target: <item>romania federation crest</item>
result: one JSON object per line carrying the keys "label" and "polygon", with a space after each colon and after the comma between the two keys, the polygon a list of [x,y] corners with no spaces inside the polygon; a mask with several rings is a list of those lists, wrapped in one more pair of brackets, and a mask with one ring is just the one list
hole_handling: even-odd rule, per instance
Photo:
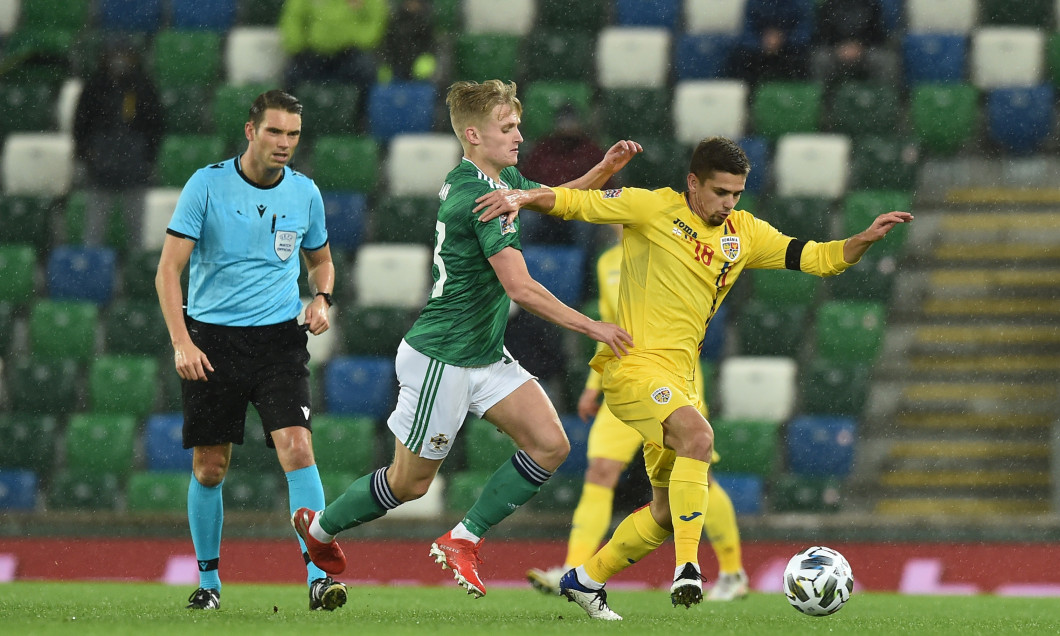
{"label": "romania federation crest", "polygon": [[721,236],[720,241],[721,251],[730,262],[735,261],[739,256],[741,249],[739,236],[733,235]]}
{"label": "romania federation crest", "polygon": [[651,396],[652,400],[658,404],[663,405],[668,404],[672,396],[671,388],[667,387],[661,387],[652,392]]}

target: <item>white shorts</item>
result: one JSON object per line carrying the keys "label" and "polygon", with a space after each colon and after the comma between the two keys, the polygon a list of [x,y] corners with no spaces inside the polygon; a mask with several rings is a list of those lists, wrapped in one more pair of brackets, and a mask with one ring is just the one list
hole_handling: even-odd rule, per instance
{"label": "white shorts", "polygon": [[526,371],[505,349],[503,359],[490,365],[478,367],[463,367],[448,365],[425,355],[414,349],[403,340],[397,350],[395,369],[399,384],[397,404],[387,423],[398,440],[414,453],[427,459],[440,460],[446,457],[468,413],[480,417],[488,410],[535,376]]}

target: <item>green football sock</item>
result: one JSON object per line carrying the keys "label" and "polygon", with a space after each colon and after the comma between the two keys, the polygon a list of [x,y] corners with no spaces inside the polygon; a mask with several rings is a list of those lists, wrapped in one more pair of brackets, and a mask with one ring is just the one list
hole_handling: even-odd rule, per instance
{"label": "green football sock", "polygon": [[465,527],[477,536],[482,537],[488,530],[511,514],[519,507],[531,499],[538,491],[551,474],[538,466],[524,451],[519,451],[512,460],[504,463],[487,481],[482,493],[468,512],[462,521]]}
{"label": "green football sock", "polygon": [[385,515],[388,509],[380,504],[372,491],[374,479],[378,471],[363,476],[352,483],[343,494],[327,506],[320,516],[319,521],[321,528],[329,534],[336,535],[340,532],[363,524]]}

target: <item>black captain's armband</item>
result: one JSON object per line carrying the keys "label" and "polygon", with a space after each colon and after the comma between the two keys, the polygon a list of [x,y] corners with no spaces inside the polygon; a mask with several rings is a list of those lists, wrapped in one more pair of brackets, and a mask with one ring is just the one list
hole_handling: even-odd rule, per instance
{"label": "black captain's armband", "polygon": [[785,256],[785,268],[790,270],[801,271],[801,256],[806,244],[805,242],[797,239],[792,239],[788,244]]}

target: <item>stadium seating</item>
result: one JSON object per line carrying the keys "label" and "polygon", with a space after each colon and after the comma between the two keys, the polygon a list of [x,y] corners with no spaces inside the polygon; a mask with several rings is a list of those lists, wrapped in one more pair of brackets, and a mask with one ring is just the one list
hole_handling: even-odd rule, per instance
{"label": "stadium seating", "polygon": [[537,27],[552,30],[572,30],[598,32],[608,24],[611,12],[611,0],[583,0],[573,3],[568,0],[537,0]]}
{"label": "stadium seating", "polygon": [[[166,236],[166,231],[175,209],[181,192],[180,188],[150,188],[145,196],[144,209],[141,228],[141,249],[147,252],[160,252]],[[157,258],[152,268],[157,268]]]}
{"label": "stadium seating", "polygon": [[264,80],[244,85],[234,84],[230,83],[221,83],[216,87],[212,101],[212,118],[213,130],[226,141],[226,147],[231,151],[242,152],[246,147],[247,142],[245,136],[244,125],[249,119],[249,109],[255,98],[263,92],[275,87],[270,83],[260,83]]}
{"label": "stadium seating", "polygon": [[437,197],[421,196],[390,196],[378,201],[368,213],[370,234],[372,242],[397,243],[420,243],[434,247],[436,214],[439,204]]}
{"label": "stadium seating", "polygon": [[0,2],[0,38],[5,38],[14,31],[19,21],[20,5],[20,0],[8,0],[4,2]]}
{"label": "stadium seating", "polygon": [[[160,249],[154,250],[138,250],[127,255],[122,270],[122,294],[125,299],[157,303],[157,294],[154,282],[160,255]],[[164,237],[164,226],[161,231]]]}
{"label": "stadium seating", "polygon": [[752,94],[750,116],[754,133],[775,141],[783,135],[793,133],[813,133],[819,131],[823,101],[823,90],[822,85],[812,82],[778,81],[768,81],[760,84]]}
{"label": "stadium seating", "polygon": [[906,0],[905,15],[907,31],[913,33],[943,33],[968,34],[978,25],[978,0]]}
{"label": "stadium seating", "polygon": [[105,355],[95,359],[89,364],[88,375],[88,395],[91,412],[121,415],[130,415],[141,418],[153,411],[157,396],[158,358],[153,356]]}
{"label": "stadium seating", "polygon": [[723,34],[705,33],[685,33],[678,36],[674,48],[674,69],[676,81],[692,79],[717,79],[725,75],[728,58],[735,41],[733,36]]}
{"label": "stadium seating", "polygon": [[58,130],[64,133],[72,133],[76,108],[85,82],[79,77],[69,77],[64,80],[59,89],[55,104],[55,119]]}
{"label": "stadium seating", "polygon": [[271,26],[277,24],[285,0],[237,0],[236,19],[236,24],[247,26],[255,25],[259,26],[266,25]]}
{"label": "stadium seating", "polygon": [[1054,87],[1048,83],[1035,86],[1000,88],[988,92],[986,106],[987,132],[990,138],[1010,155],[1028,155],[1039,149],[1053,131],[1055,118],[1054,105]]}
{"label": "stadium seating", "polygon": [[582,300],[582,290],[585,277],[585,264],[586,256],[584,248],[572,246],[542,245],[525,245],[522,250],[529,274],[562,302],[570,306],[579,306]]}
{"label": "stadium seating", "polygon": [[402,307],[360,306],[355,304],[344,308],[340,317],[340,322],[345,352],[351,355],[388,356],[394,355],[401,340],[411,326],[417,314],[413,311]]}
{"label": "stadium seating", "polygon": [[435,89],[429,82],[413,81],[395,81],[388,84],[376,84],[369,91],[367,109],[369,133],[379,141],[385,142],[400,134],[427,133],[432,131],[434,123],[436,94]]}
{"label": "stadium seating", "polygon": [[833,477],[810,477],[788,474],[783,474],[776,477],[770,485],[770,509],[775,512],[830,513],[839,511],[841,506],[841,479]]}
{"label": "stadium seating", "polygon": [[49,254],[46,274],[49,297],[54,300],[85,300],[101,305],[109,303],[113,295],[115,284],[117,256],[114,249],[107,247],[95,247],[65,245],[55,247]]}
{"label": "stadium seating", "polygon": [[1022,0],[1018,2],[1012,2],[1004,0],[980,0],[980,24],[987,25],[1017,25],[1052,28],[1055,23],[1054,16],[1056,9],[1055,0]]}
{"label": "stadium seating", "polygon": [[781,422],[790,417],[794,410],[797,393],[796,385],[797,365],[794,359],[786,357],[758,356],[730,356],[723,359],[719,367],[718,394],[721,405],[720,416],[728,420],[757,420]]}
{"label": "stadium seating", "polygon": [[622,183],[627,185],[652,189],[671,187],[680,192],[687,188],[686,178],[688,173],[688,164],[692,150],[686,145],[671,137],[638,138],[643,147],[643,152],[636,157],[636,161],[632,161],[621,171]]}
{"label": "stadium seating", "polygon": [[76,413],[71,415],[64,435],[66,467],[73,472],[84,474],[112,474],[122,479],[132,470],[136,431],[136,420],[134,416],[99,413]]}
{"label": "stadium seating", "polygon": [[584,479],[582,474],[573,474],[567,470],[568,462],[564,462],[549,480],[542,486],[540,491],[527,503],[535,510],[546,511],[550,513],[571,513],[577,506],[582,490]]}
{"label": "stadium seating", "polygon": [[176,513],[185,512],[187,508],[189,481],[189,470],[178,472],[165,472],[139,471],[130,475],[126,491],[126,507],[129,512]]}
{"label": "stadium seating", "polygon": [[772,225],[785,234],[805,240],[829,240],[835,234],[832,229],[831,202],[826,198],[805,196],[797,197],[775,196],[770,200],[765,212],[758,215],[769,221]]}
{"label": "stadium seating", "polygon": [[753,299],[772,307],[783,307],[795,305],[809,305],[814,303],[820,281],[818,277],[806,275],[788,270],[755,270],[752,275],[753,293]]}
{"label": "stadium seating", "polygon": [[734,510],[737,515],[755,515],[762,512],[764,505],[764,480],[762,476],[755,475],[717,471],[713,474],[715,482],[723,488],[729,496],[732,502]]}
{"label": "stadium seating", "polygon": [[144,467],[151,471],[190,471],[192,466],[192,450],[183,448],[182,443],[183,415],[179,411],[169,413],[155,413],[147,417],[142,439],[144,458]]}
{"label": "stadium seating", "polygon": [[911,191],[915,189],[919,162],[919,149],[914,140],[898,134],[884,136],[863,136],[854,138],[851,169],[850,187],[856,189],[899,189]]}
{"label": "stadium seating", "polygon": [[603,89],[637,87],[664,88],[669,80],[671,33],[666,29],[655,27],[631,27],[607,26],[600,30],[595,50],[596,82]]}
{"label": "stadium seating", "polygon": [[[182,85],[162,84],[158,88],[167,133],[176,134],[195,134],[213,131],[212,113],[215,90],[213,86],[204,84]],[[225,139],[232,137],[229,133]]]}
{"label": "stadium seating", "polygon": [[0,302],[8,302],[18,306],[24,306],[34,297],[35,289],[36,253],[31,245],[12,243],[14,244],[0,244]]}
{"label": "stadium seating", "polygon": [[314,181],[322,191],[355,191],[365,193],[374,192],[379,176],[379,142],[372,138],[353,135],[327,135],[317,139],[313,145],[313,170],[311,174]]}
{"label": "stadium seating", "polygon": [[162,26],[165,12],[165,3],[161,0],[96,0],[96,20],[99,27],[107,31],[153,33]]}
{"label": "stadium seating", "polygon": [[825,284],[832,298],[836,300],[855,300],[881,302],[889,302],[898,269],[898,259],[895,255],[869,250],[862,258],[856,267],[850,268],[840,276],[830,278]]}
{"label": "stadium seating", "polygon": [[648,3],[641,0],[614,0],[613,7],[615,24],[627,27],[660,27],[677,32],[683,0],[654,0]]}
{"label": "stadium seating", "polygon": [[786,435],[787,467],[792,474],[818,477],[827,476],[844,477],[849,474],[853,463],[856,440],[857,424],[853,418],[838,416],[815,416],[803,415],[794,418],[788,425]]}
{"label": "stadium seating", "polygon": [[426,302],[431,276],[432,250],[424,244],[390,243],[368,243],[358,250],[353,268],[353,278],[358,304],[364,306],[377,305],[420,309]]}
{"label": "stadium seating", "polygon": [[535,0],[511,0],[507,2],[497,3],[490,0],[463,0],[463,23],[465,31],[470,34],[493,33],[503,33],[522,37],[529,34],[534,25],[537,7]]}
{"label": "stadium seating", "polygon": [[966,78],[968,39],[967,35],[944,33],[905,33],[901,41],[905,79],[908,86],[926,82],[960,82]]}
{"label": "stadium seating", "polygon": [[[223,57],[226,83],[237,86],[243,86],[265,83],[274,86],[282,82],[283,74],[287,61],[281,42],[279,31],[273,27],[247,26],[235,26],[227,32]],[[250,105],[249,99],[243,107],[244,114]]]}
{"label": "stadium seating", "polygon": [[0,468],[0,510],[8,510],[31,511],[35,509],[37,504],[38,484],[38,476],[34,471],[25,469],[8,469]]}
{"label": "stadium seating", "polygon": [[19,12],[20,19],[19,28],[28,28],[59,29],[73,31],[83,28],[89,19],[92,6],[92,0],[24,0],[20,3]]}
{"label": "stadium seating", "polygon": [[237,10],[237,0],[169,0],[171,12],[170,25],[179,29],[192,29],[207,30],[217,32],[226,32],[234,26]]}
{"label": "stadium seating", "polygon": [[49,478],[55,462],[56,438],[59,424],[57,416],[48,414],[33,414],[32,413],[0,413],[0,468],[20,468],[34,471],[41,478]]}
{"label": "stadium seating", "polygon": [[491,473],[512,457],[518,449],[511,438],[497,429],[494,425],[484,420],[469,416],[460,433],[461,439],[461,446],[465,449],[466,457],[466,465],[468,470]]}
{"label": "stadium seating", "polygon": [[361,245],[365,238],[368,219],[367,205],[368,195],[362,192],[340,191],[322,191],[329,242],[334,260],[336,250],[354,251]]}
{"label": "stadium seating", "polygon": [[744,21],[744,11],[746,0],[683,0],[683,10],[685,31],[689,33],[720,33],[734,36],[739,35],[743,29]]}
{"label": "stadium seating", "polygon": [[516,35],[501,33],[460,33],[455,36],[454,51],[454,77],[480,82],[489,79],[498,79],[509,81],[516,76],[516,63],[520,47],[520,38]]}
{"label": "stadium seating", "polygon": [[801,411],[808,414],[860,416],[867,400],[870,380],[871,366],[860,362],[836,362],[821,358],[814,358],[802,372],[801,387]]}
{"label": "stadium seating", "polygon": [[[843,201],[843,222],[846,236],[851,236],[868,228],[879,214],[895,210],[904,211],[911,211],[913,203],[911,192],[903,190],[860,190],[848,192]],[[888,254],[897,254],[903,251],[908,234],[908,225],[899,225],[889,232],[886,241],[880,241],[872,247],[875,255]]]}
{"label": "stadium seating", "polygon": [[526,61],[523,70],[526,81],[570,81],[593,82],[593,66],[585,62],[591,58],[595,48],[595,34],[586,32],[566,31],[547,32],[524,41],[522,59]]}
{"label": "stadium seating", "polygon": [[58,197],[69,193],[73,180],[74,148],[72,136],[64,133],[10,133],[4,140],[2,157],[0,157],[0,174],[5,195],[23,195],[41,197]]}
{"label": "stadium seating", "polygon": [[195,171],[224,159],[224,141],[220,135],[179,134],[168,134],[163,138],[158,158],[157,173],[157,184],[161,187],[182,188]]}
{"label": "stadium seating", "polygon": [[736,80],[683,80],[674,85],[673,126],[676,139],[687,146],[693,146],[706,137],[720,135],[734,139],[742,137],[745,133],[748,115],[746,106],[748,90],[744,82]]}
{"label": "stadium seating", "polygon": [[0,105],[5,113],[4,121],[0,123],[0,136],[6,135],[12,132],[44,132],[55,128],[54,107],[57,96],[54,85],[49,82],[24,83],[5,82],[0,85]]}
{"label": "stadium seating", "polygon": [[52,479],[47,496],[48,508],[62,510],[115,510],[118,505],[121,490],[118,477],[111,473],[87,473],[74,470],[63,470]]}
{"label": "stadium seating", "polygon": [[670,136],[672,127],[670,93],[664,90],[628,88],[602,90],[598,106],[600,123],[609,139],[619,139],[628,138],[637,139],[661,136]]}
{"label": "stadium seating", "polygon": [[822,303],[818,308],[815,327],[817,354],[826,360],[870,363],[875,360],[880,350],[885,326],[885,307],[882,303],[845,300],[831,300]]}
{"label": "stadium seating", "polygon": [[6,194],[0,198],[0,244],[29,244],[35,249],[39,260],[44,256],[52,240],[51,220],[53,216],[54,199],[50,197],[14,196]]}
{"label": "stadium seating", "polygon": [[521,99],[526,117],[519,128],[526,139],[532,140],[542,137],[554,129],[555,113],[564,106],[570,106],[575,109],[584,122],[590,120],[593,89],[589,82],[569,81],[540,81],[529,83]]}
{"label": "stadium seating", "polygon": [[910,99],[910,118],[913,131],[922,151],[943,155],[952,155],[976,137],[979,117],[978,90],[968,82],[939,84],[920,84],[912,88]]}
{"label": "stadium seating", "polygon": [[439,133],[426,133],[422,134],[401,134],[390,139],[384,167],[384,175],[387,194],[394,196],[408,196],[437,197],[448,174],[460,161],[462,149],[454,135]]}
{"label": "stadium seating", "polygon": [[99,325],[99,308],[94,302],[81,300],[61,300],[39,299],[30,310],[29,323],[29,338],[30,350],[33,355],[53,360],[67,358],[85,362],[91,358],[96,348],[96,332]]}
{"label": "stadium seating", "polygon": [[316,461],[322,472],[339,472],[353,474],[359,476],[367,473],[376,468],[376,423],[370,417],[356,416],[343,416],[332,414],[316,414],[313,418],[313,428],[314,450]]}
{"label": "stadium seating", "polygon": [[830,199],[839,198],[845,192],[850,172],[851,142],[845,135],[825,134],[789,134],[781,137],[777,143],[774,162],[775,188],[776,194],[783,197],[820,197]]}
{"label": "stadium seating", "polygon": [[[228,473],[222,491],[222,497],[225,511],[269,511],[277,509],[287,498],[285,494],[287,490],[281,473],[273,458],[271,470],[276,472],[260,473],[256,474],[247,470],[233,470]],[[267,454],[276,457],[270,450]],[[243,448],[236,451],[247,451]]]}
{"label": "stadium seating", "polygon": [[445,507],[449,512],[463,514],[473,505],[481,494],[487,481],[496,467],[490,470],[480,470],[476,471],[468,470],[459,471],[453,474],[447,485],[445,500]]}
{"label": "stadium seating", "polygon": [[[38,415],[69,413],[77,408],[79,373],[78,361],[71,358],[51,358],[39,356],[20,356],[4,363],[5,387],[11,412]],[[42,386],[48,387],[48,391],[41,391]]]}
{"label": "stadium seating", "polygon": [[394,407],[394,397],[396,386],[393,357],[357,356],[337,356],[328,362],[324,369],[324,387],[326,412],[330,414],[367,416],[379,420],[388,416]]}
{"label": "stadium seating", "polygon": [[755,299],[751,299],[743,304],[739,312],[739,318],[736,322],[740,337],[742,354],[750,356],[777,356],[798,357],[805,337],[805,327],[810,303],[777,306]]}
{"label": "stadium seating", "polygon": [[970,80],[980,90],[1038,85],[1044,77],[1045,34],[1041,29],[1032,27],[1008,27],[980,27],[973,33],[970,60]]}
{"label": "stadium seating", "polygon": [[901,108],[900,97],[896,89],[890,86],[865,82],[844,82],[837,87],[830,101],[828,119],[831,131],[849,136],[893,134],[898,128]]}
{"label": "stadium seating", "polygon": [[301,135],[303,142],[316,140],[324,136],[335,135],[350,135],[356,133],[359,124],[361,99],[360,91],[356,85],[337,82],[308,82],[300,84],[294,91],[303,107],[303,126]]}
{"label": "stadium seating", "polygon": [[[156,85],[160,87],[170,84],[183,86],[196,84],[205,85],[212,85],[221,79],[221,34],[213,31],[201,30],[179,30],[175,27],[163,30],[156,34],[153,40],[151,56],[151,68]],[[169,130],[168,119],[166,125]]]}

